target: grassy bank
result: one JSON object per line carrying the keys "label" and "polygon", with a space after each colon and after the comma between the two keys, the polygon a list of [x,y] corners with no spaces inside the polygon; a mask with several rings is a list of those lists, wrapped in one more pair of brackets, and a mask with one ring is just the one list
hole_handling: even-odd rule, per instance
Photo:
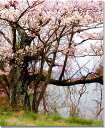
{"label": "grassy bank", "polygon": [[66,119],[61,117],[62,116],[56,115],[52,115],[54,114],[50,115],[46,114],[47,115],[40,113],[41,114],[36,114],[32,112],[27,111],[13,112],[3,112],[1,109],[0,114],[0,126],[103,126],[103,123],[101,122],[96,122],[91,120],[87,120],[74,117]]}
{"label": "grassy bank", "polygon": [[36,114],[32,112],[28,111],[25,111],[13,112],[9,104],[8,98],[6,97],[0,97],[0,126],[103,126],[103,122],[99,122],[91,120],[87,120],[74,117],[65,119],[65,118],[62,117],[58,115],[50,114],[52,115],[47,114],[43,114],[43,113]]}

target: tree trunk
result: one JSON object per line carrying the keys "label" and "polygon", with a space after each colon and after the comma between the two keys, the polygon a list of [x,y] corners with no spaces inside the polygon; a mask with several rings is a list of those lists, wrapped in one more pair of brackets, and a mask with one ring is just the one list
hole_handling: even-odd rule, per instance
{"label": "tree trunk", "polygon": [[13,110],[29,109],[30,109],[30,106],[29,97],[27,93],[27,85],[23,80],[21,76],[21,68],[17,65],[13,65],[12,69],[11,70],[11,79],[10,94],[10,101],[13,108]]}
{"label": "tree trunk", "polygon": [[34,92],[33,96],[32,109],[33,112],[38,113],[38,109],[41,101],[42,101],[44,94],[46,90],[46,86],[45,86],[44,82],[40,82],[39,84],[34,86]]}

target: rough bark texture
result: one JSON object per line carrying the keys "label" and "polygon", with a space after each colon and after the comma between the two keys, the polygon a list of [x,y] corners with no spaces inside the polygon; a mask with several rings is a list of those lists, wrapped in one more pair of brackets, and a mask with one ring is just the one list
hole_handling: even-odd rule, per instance
{"label": "rough bark texture", "polygon": [[21,109],[25,108],[23,109],[28,108],[29,110],[30,106],[27,92],[27,86],[26,88],[23,80],[21,77],[21,68],[19,66],[15,65],[14,65],[11,70],[11,79],[10,94],[10,100],[11,104],[15,111],[17,109]]}

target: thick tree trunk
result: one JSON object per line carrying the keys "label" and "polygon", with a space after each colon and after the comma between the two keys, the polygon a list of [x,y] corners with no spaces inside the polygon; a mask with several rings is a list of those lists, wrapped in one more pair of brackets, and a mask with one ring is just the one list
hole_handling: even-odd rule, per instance
{"label": "thick tree trunk", "polygon": [[27,89],[26,85],[27,87],[26,82],[25,84],[21,76],[21,70],[19,66],[18,65],[14,65],[11,70],[11,79],[10,94],[10,101],[12,106],[14,110],[26,109],[30,109],[30,105],[29,98],[27,93]]}

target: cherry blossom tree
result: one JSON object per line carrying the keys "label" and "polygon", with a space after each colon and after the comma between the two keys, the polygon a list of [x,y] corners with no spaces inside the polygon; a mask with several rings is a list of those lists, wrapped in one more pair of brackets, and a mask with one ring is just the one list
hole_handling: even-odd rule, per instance
{"label": "cherry blossom tree", "polygon": [[[7,1],[0,1],[0,47],[0,66],[0,74],[1,74],[0,78],[6,82],[1,84],[4,89],[8,94],[12,106],[14,110],[24,109],[28,109],[38,113],[38,108],[41,101],[44,97],[45,92],[48,84],[53,84],[59,86],[72,86],[77,84],[81,84],[97,82],[98,83],[103,84],[103,73],[91,72],[87,72],[86,75],[79,78],[73,78],[83,67],[79,67],[75,73],[71,73],[71,60],[79,57],[90,56],[96,56],[103,57],[103,52],[102,48],[103,38],[102,30],[103,26],[103,1],[78,1],[74,0],[65,2],[55,1],[40,1],[42,0],[30,1],[26,0],[26,1],[9,0]],[[93,40],[98,42],[98,46],[91,43],[90,48],[84,49],[81,50],[81,46],[88,41],[92,42]],[[29,92],[31,89],[32,93],[32,101],[30,101]]]}

